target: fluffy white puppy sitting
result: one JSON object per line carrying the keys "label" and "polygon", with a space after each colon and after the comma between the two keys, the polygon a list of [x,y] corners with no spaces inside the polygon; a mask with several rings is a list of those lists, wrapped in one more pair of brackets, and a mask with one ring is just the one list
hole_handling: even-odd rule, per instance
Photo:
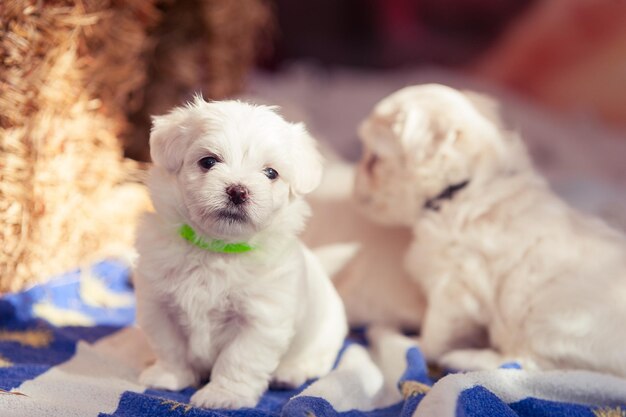
{"label": "fluffy white puppy sitting", "polygon": [[176,390],[196,384],[210,375],[210,382],[191,397],[192,404],[210,408],[235,408],[255,405],[270,381],[295,386],[329,371],[342,345],[347,327],[342,303],[317,259],[297,238],[310,211],[301,196],[318,186],[322,172],[320,157],[313,141],[302,125],[287,123],[269,107],[230,101],[208,103],[197,97],[194,102],[154,119],[150,140],[151,154],[154,164],[149,177],[149,187],[156,213],[146,215],[138,229],[137,244],[139,255],[136,271],[138,321],[156,354],[158,360],[140,375],[140,382],[151,387]]}
{"label": "fluffy white puppy sitting", "polygon": [[426,295],[427,305],[420,341],[426,358],[457,370],[491,368],[511,360],[542,368],[582,368],[626,376],[625,332],[626,309],[626,239],[599,220],[577,212],[557,197],[533,169],[521,140],[480,111],[466,95],[442,85],[423,85],[403,89],[382,100],[364,122],[359,132],[366,148],[356,181],[357,200],[373,219],[391,224],[400,224],[413,227],[414,239],[406,257],[406,265]]}

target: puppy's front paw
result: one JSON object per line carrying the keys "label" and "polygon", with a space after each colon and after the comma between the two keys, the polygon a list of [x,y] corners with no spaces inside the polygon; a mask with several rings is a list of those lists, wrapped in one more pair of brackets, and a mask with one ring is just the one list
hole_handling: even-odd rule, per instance
{"label": "puppy's front paw", "polygon": [[251,398],[243,394],[233,392],[212,383],[210,383],[196,392],[191,398],[191,404],[195,406],[213,409],[235,409],[245,407],[253,407],[258,403],[258,398]]}
{"label": "puppy's front paw", "polygon": [[196,375],[191,371],[187,369],[178,369],[173,371],[165,367],[161,362],[157,361],[152,365],[141,373],[138,381],[143,385],[158,389],[163,389],[173,391],[177,391],[197,383],[198,381]]}

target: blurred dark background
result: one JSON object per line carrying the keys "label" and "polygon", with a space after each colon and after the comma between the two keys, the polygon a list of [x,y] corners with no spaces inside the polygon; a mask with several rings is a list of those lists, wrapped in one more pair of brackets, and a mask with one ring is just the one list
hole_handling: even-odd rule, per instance
{"label": "blurred dark background", "polygon": [[389,69],[433,65],[454,70],[504,87],[557,111],[563,111],[598,120],[622,131],[626,131],[626,1],[614,0],[371,0],[325,0],[309,1],[275,0],[269,3],[273,13],[274,25],[269,47],[262,48],[259,60],[260,68],[278,70],[295,61],[303,61],[326,68],[345,67],[372,69]]}
{"label": "blurred dark background", "polygon": [[266,65],[275,67],[286,61],[298,59],[310,59],[324,65],[341,65],[385,68],[418,63],[431,63],[456,66],[466,64],[483,52],[496,41],[508,24],[530,6],[535,0],[346,0],[342,1],[328,0],[308,1],[276,0],[274,6],[277,29],[275,52]]}

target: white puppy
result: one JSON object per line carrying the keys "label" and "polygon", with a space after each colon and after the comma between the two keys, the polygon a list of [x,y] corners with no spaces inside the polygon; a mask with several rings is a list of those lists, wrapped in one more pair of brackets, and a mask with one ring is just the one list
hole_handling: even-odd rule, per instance
{"label": "white puppy", "polygon": [[424,85],[403,89],[380,102],[363,124],[360,132],[366,149],[356,181],[357,200],[376,221],[413,227],[414,239],[406,258],[406,265],[427,296],[427,308],[421,334],[421,346],[427,358],[454,369],[491,368],[513,359],[541,368],[583,368],[626,376],[626,355],[623,346],[626,341],[626,239],[597,219],[584,215],[569,207],[552,192],[544,181],[533,169],[521,140],[516,135],[501,128],[496,121],[482,113],[465,94],[441,85]]}
{"label": "white puppy", "polygon": [[198,97],[194,102],[154,119],[150,142],[154,166],[150,172],[149,187],[156,213],[146,215],[138,229],[137,244],[139,255],[136,273],[138,320],[157,356],[157,361],[140,375],[140,382],[153,387],[176,390],[198,383],[210,375],[210,382],[191,397],[192,404],[212,408],[235,408],[255,405],[271,380],[296,387],[331,370],[348,328],[342,303],[318,261],[296,237],[303,228],[309,209],[301,197],[318,186],[323,171],[314,142],[302,125],[287,123],[269,107],[230,101],[207,103]]}

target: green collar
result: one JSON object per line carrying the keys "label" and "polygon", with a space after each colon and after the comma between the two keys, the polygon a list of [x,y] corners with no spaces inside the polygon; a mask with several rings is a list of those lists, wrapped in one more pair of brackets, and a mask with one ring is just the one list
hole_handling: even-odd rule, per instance
{"label": "green collar", "polygon": [[194,229],[187,224],[183,224],[179,229],[179,234],[181,237],[199,248],[213,252],[233,254],[248,252],[256,248],[245,242],[233,243],[227,243],[221,240],[216,240],[206,241],[197,235]]}

